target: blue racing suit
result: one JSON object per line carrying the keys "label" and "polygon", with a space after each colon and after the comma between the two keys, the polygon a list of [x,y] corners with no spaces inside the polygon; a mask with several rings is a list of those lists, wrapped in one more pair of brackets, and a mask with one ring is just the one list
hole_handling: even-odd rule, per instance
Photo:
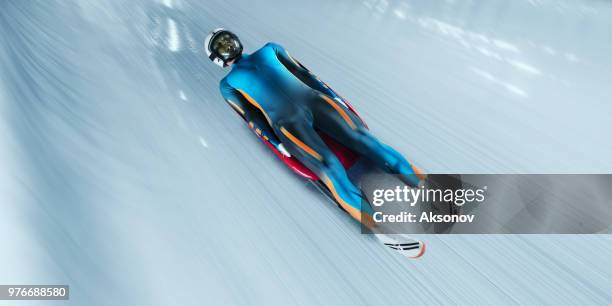
{"label": "blue racing suit", "polygon": [[341,163],[320,137],[315,129],[322,131],[344,146],[373,161],[386,171],[400,175],[408,185],[417,186],[421,174],[401,154],[372,136],[360,118],[350,111],[341,98],[300,63],[289,55],[283,47],[274,43],[269,43],[250,55],[245,54],[232,65],[232,71],[220,82],[220,90],[225,100],[249,122],[249,126],[259,135],[283,152],[288,152],[319,176],[339,205],[353,217],[366,224],[371,224],[372,207],[362,203],[361,191],[350,181]]}

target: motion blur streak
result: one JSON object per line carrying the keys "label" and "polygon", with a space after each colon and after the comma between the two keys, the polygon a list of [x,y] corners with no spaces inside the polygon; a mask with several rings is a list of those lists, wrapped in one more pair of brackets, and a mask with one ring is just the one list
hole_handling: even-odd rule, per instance
{"label": "motion blur streak", "polygon": [[279,43],[357,107],[374,132],[428,172],[511,173],[610,173],[612,164],[610,85],[612,81],[612,3],[604,1],[347,1],[141,1],[4,1],[0,5],[0,242],[0,284],[70,284],[73,305],[182,305],[263,303],[268,304],[371,304],[399,302],[497,304],[502,302],[596,304],[612,304],[612,238],[607,235],[581,236],[424,236],[429,243],[427,256],[417,261],[405,260],[358,232],[357,223],[288,171],[252,134],[218,94],[218,82],[225,72],[208,61],[200,48],[207,31],[223,25],[239,34],[248,52],[271,40]]}

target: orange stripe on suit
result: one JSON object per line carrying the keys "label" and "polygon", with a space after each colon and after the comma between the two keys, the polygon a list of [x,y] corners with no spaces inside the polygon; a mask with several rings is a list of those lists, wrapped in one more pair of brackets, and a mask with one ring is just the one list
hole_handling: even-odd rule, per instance
{"label": "orange stripe on suit", "polygon": [[273,126],[271,119],[270,119],[265,111],[260,105],[259,103],[255,101],[252,97],[242,90],[241,89],[237,89],[241,94],[247,101],[258,109],[260,110],[267,120],[271,127],[272,126]]}
{"label": "orange stripe on suit", "polygon": [[288,131],[283,127],[281,127],[281,132],[286,136],[299,147],[306,152],[317,159],[317,160],[322,161],[322,156],[310,147],[304,143]]}
{"label": "orange stripe on suit", "polygon": [[320,95],[325,101],[333,107],[348,124],[354,131],[356,128],[356,126],[349,116],[342,107],[341,107],[334,101],[330,98],[324,95]]}

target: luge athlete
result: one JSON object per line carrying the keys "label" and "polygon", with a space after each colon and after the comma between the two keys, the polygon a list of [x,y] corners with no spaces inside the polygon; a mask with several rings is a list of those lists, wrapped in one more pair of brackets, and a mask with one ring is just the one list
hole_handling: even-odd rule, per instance
{"label": "luge athlete", "polygon": [[339,143],[359,154],[370,159],[387,172],[399,175],[406,184],[415,187],[424,176],[397,151],[376,139],[369,131],[361,119],[352,112],[342,98],[338,95],[300,63],[289,55],[283,47],[274,43],[268,43],[252,54],[243,54],[243,45],[234,33],[220,28],[211,32],[206,39],[205,48],[209,59],[221,67],[232,67],[231,71],[220,83],[221,94],[230,106],[247,120],[251,129],[287,156],[294,156],[319,177],[342,208],[354,218],[368,226],[372,226],[374,222],[372,218],[373,210],[368,204],[362,205],[362,193],[350,180],[340,161],[320,137],[316,130],[323,131]]}

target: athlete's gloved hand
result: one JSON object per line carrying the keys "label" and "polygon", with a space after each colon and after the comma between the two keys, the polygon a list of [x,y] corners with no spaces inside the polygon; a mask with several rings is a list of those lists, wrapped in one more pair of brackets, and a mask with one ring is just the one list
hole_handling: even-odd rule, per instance
{"label": "athlete's gloved hand", "polygon": [[264,135],[255,131],[255,132],[258,136],[259,137],[265,141],[269,142],[271,144],[283,155],[287,157],[291,157],[291,155],[286,149],[282,143],[275,137],[271,135],[270,136],[272,137],[263,137]]}
{"label": "athlete's gloved hand", "polygon": [[281,142],[277,147],[278,151],[282,153],[283,155],[287,157],[291,157],[291,155],[286,149]]}

